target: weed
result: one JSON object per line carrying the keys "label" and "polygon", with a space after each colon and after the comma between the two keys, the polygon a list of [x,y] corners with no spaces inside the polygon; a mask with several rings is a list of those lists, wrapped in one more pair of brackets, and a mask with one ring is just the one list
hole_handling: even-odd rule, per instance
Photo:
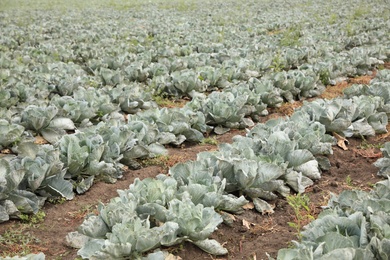
{"label": "weed", "polygon": [[0,236],[0,252],[1,250],[0,257],[8,257],[12,255],[26,255],[32,253],[37,253],[40,251],[44,251],[44,249],[36,245],[40,243],[40,240],[33,236],[28,232],[26,232],[27,225],[22,225],[6,231]]}
{"label": "weed", "polygon": [[319,73],[319,78],[322,83],[326,86],[330,84],[330,74],[328,70],[321,70]]}
{"label": "weed", "polygon": [[328,23],[331,24],[335,24],[337,22],[338,18],[337,14],[333,14],[335,13],[331,14],[328,20]]}
{"label": "weed", "polygon": [[11,146],[8,147],[14,147],[18,145],[20,143],[21,139],[22,138],[18,138],[16,139],[12,142]]}
{"label": "weed", "polygon": [[196,7],[195,2],[185,1],[186,0],[183,0],[179,1],[176,5],[176,10],[183,12],[186,11],[194,10]]}
{"label": "weed", "polygon": [[203,144],[218,145],[218,140],[214,137],[206,137],[208,138],[204,138],[201,142],[201,144]]}
{"label": "weed", "polygon": [[168,10],[170,9],[174,9],[180,12],[184,12],[194,10],[196,9],[196,5],[195,2],[191,1],[180,0],[176,1],[171,1],[173,2],[167,1],[162,1],[159,6],[160,9],[164,9]]}
{"label": "weed", "polygon": [[286,31],[284,32],[282,37],[280,41],[281,46],[287,46],[291,47],[298,46],[299,44],[299,40],[301,36],[301,31],[299,26],[295,26],[297,27],[291,27]]}
{"label": "weed", "polygon": [[51,197],[53,198],[48,198],[48,200],[47,201],[52,204],[62,204],[66,202],[68,200],[64,197]]}
{"label": "weed", "polygon": [[88,215],[92,213],[98,213],[94,211],[96,210],[96,206],[92,204],[87,204],[89,205],[83,205],[79,210],[72,212],[68,212],[68,215],[74,219],[77,220],[83,219]]}
{"label": "weed", "polygon": [[141,161],[142,165],[147,167],[148,166],[159,166],[163,168],[163,170],[167,170],[174,165],[185,160],[185,156],[184,158],[183,155],[159,155],[159,156],[152,158],[148,158]]}
{"label": "weed", "polygon": [[169,157],[168,155],[161,155],[151,158],[149,158],[142,160],[142,164],[145,166],[161,166],[166,167],[170,158]]}
{"label": "weed", "polygon": [[378,149],[383,148],[384,143],[373,144],[368,142],[366,138],[362,135],[360,136],[362,140],[362,141],[358,147],[360,149],[365,150],[369,149],[373,149],[377,148]]}
{"label": "weed", "polygon": [[173,108],[176,107],[183,107],[184,103],[185,102],[179,102],[175,100],[172,100],[166,97],[158,95],[157,95],[153,97],[154,100],[160,108],[161,107]]}
{"label": "weed", "polygon": [[[93,80],[89,80],[88,83],[89,86],[94,88],[98,88],[99,87],[99,83]],[[91,69],[92,73],[93,73],[93,72]]]}
{"label": "weed", "polygon": [[37,214],[32,215],[22,214],[19,216],[22,221],[23,222],[31,224],[38,224],[43,222],[46,216],[45,212],[41,210],[36,213]]}
{"label": "weed", "polygon": [[351,19],[358,19],[368,14],[371,11],[365,6],[359,6],[355,8],[352,15],[351,14]]}
{"label": "weed", "polygon": [[103,117],[105,115],[104,112],[99,110],[100,111],[97,111],[96,115],[97,113],[97,117]]}
{"label": "weed", "polygon": [[351,187],[353,186],[352,178],[351,178],[349,174],[346,178],[346,184]]}
{"label": "weed", "polygon": [[170,249],[168,249],[168,252],[174,255],[175,255],[183,251],[184,249],[184,245],[182,242],[180,245],[173,247]]}
{"label": "weed", "polygon": [[293,208],[295,221],[293,222],[288,222],[288,225],[296,230],[298,239],[301,240],[302,236],[301,233],[302,227],[311,221],[315,219],[314,218],[311,214],[310,203],[310,198],[306,195],[299,194],[295,195],[290,195],[286,198],[289,205]]}
{"label": "weed", "polygon": [[282,72],[285,67],[283,60],[279,51],[274,57],[272,61],[271,68],[272,69],[276,72]]}
{"label": "weed", "polygon": [[348,36],[350,37],[355,35],[356,34],[354,26],[352,23],[353,22],[348,22],[345,27],[345,28],[347,35]]}
{"label": "weed", "polygon": [[219,32],[219,33],[217,37],[217,42],[224,42],[225,38],[225,33],[226,32],[223,31]]}

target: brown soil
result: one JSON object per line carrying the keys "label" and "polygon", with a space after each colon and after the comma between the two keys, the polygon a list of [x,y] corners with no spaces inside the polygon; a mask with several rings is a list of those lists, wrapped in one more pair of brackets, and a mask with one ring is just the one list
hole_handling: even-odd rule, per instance
{"label": "brown soil", "polygon": [[[44,222],[36,224],[23,224],[19,221],[11,221],[0,224],[0,235],[7,231],[16,232],[21,231],[25,234],[29,234],[33,239],[23,247],[33,251],[43,251],[46,255],[46,259],[76,259],[78,250],[70,248],[65,245],[65,237],[68,233],[76,230],[87,214],[96,211],[96,206],[99,202],[106,203],[112,198],[117,196],[117,189],[126,189],[137,178],[153,177],[160,173],[167,173],[168,167],[180,161],[195,160],[198,152],[217,149],[212,145],[202,145],[186,144],[179,148],[169,148],[169,161],[161,161],[161,165],[148,166],[139,170],[127,171],[123,178],[114,184],[97,183],[84,195],[77,196],[74,200],[59,204],[46,203],[43,209],[46,214]],[[294,222],[294,213],[284,198],[269,202],[275,206],[274,213],[270,215],[261,215],[253,209],[247,209],[243,214],[234,216],[235,220],[231,227],[222,223],[212,237],[224,245],[229,251],[228,256],[216,258],[206,253],[189,243],[182,245],[165,249],[184,259],[267,259],[266,252],[275,258],[278,250],[289,246],[290,241],[297,238],[296,230],[289,226],[287,222]],[[321,206],[326,205],[331,193],[338,194],[343,190],[356,188],[367,190],[375,183],[382,179],[376,176],[378,170],[373,164],[381,154],[378,145],[390,141],[390,136],[386,134],[381,136],[371,137],[365,140],[349,139],[348,150],[344,150],[336,146],[333,149],[334,154],[329,157],[332,166],[330,170],[322,172],[322,178],[306,191],[311,201],[311,215],[316,216],[321,210]],[[13,253],[22,242],[9,245],[0,239],[0,256]],[[233,130],[226,134],[216,137],[219,143],[231,142],[232,136],[245,134],[245,130]],[[284,112],[270,111],[274,113],[267,118],[289,114]]]}

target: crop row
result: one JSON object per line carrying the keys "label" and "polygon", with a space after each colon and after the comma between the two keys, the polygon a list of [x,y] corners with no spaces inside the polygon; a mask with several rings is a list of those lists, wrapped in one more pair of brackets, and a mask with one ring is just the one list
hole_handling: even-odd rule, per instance
{"label": "crop row", "polygon": [[[200,14],[195,9],[200,7],[187,6],[189,10],[170,15],[157,3],[138,10],[130,9],[121,12],[117,10],[97,14],[101,19],[91,22],[77,11],[69,9],[64,15],[53,9],[54,15],[35,10],[35,15],[23,16],[23,11],[0,12],[4,32],[0,39],[1,58],[0,125],[3,134],[0,140],[0,149],[10,148],[13,154],[1,158],[3,177],[1,199],[1,222],[24,213],[35,213],[48,196],[62,196],[71,200],[76,193],[86,192],[96,178],[111,182],[122,176],[124,165],[134,168],[139,167],[136,159],[165,153],[164,144],[178,145],[187,140],[198,142],[209,132],[223,133],[232,128],[252,127],[259,116],[266,114],[268,106],[277,106],[284,102],[317,95],[323,91],[324,84],[335,80],[338,76],[365,73],[374,65],[380,65],[389,55],[386,46],[389,40],[386,31],[388,20],[372,18],[370,12],[378,11],[374,5],[369,12],[358,8],[347,17],[330,21],[318,18],[308,24],[308,12],[299,19],[290,11],[287,18],[277,17],[274,12],[257,13],[250,19],[238,14],[237,21],[246,19],[246,26],[216,19],[221,12]],[[182,108],[160,109],[153,100],[154,95],[192,96],[192,101]],[[380,131],[386,118],[382,114],[372,115],[376,108],[370,112],[368,131]],[[353,27],[350,32],[344,30],[330,40],[326,32],[334,35],[337,26],[344,28],[346,22]],[[341,105],[336,102],[332,105],[320,104],[315,109],[333,109],[336,114]],[[41,135],[51,144],[35,145],[36,135]],[[252,6],[250,2],[236,13],[250,12]],[[133,27],[118,26],[129,18]],[[214,3],[223,7],[232,7],[234,3]],[[334,10],[332,5],[325,6],[340,15],[343,9]],[[334,121],[327,131],[342,121],[338,118]],[[142,19],[142,12],[148,13],[148,20]],[[308,9],[318,7],[313,2]],[[202,93],[219,89],[208,95]],[[216,34],[223,38],[216,42]],[[344,120],[355,120],[354,115]],[[273,4],[265,3],[270,9]],[[181,20],[185,12],[186,20]]]}
{"label": "crop row", "polygon": [[[218,151],[199,153],[196,161],[176,164],[169,171],[169,176],[160,175],[153,179],[137,180],[126,190],[119,191],[119,196],[106,205],[99,205],[99,214],[89,216],[79,228],[77,232],[70,233],[67,239],[72,246],[81,247],[78,254],[84,258],[93,259],[118,259],[130,256],[135,259],[143,253],[160,246],[168,246],[186,241],[192,242],[207,252],[216,255],[228,253],[218,242],[207,238],[223,220],[229,222],[229,216],[226,212],[239,213],[248,199],[252,200],[257,210],[262,213],[272,213],[273,209],[266,201],[289,195],[291,190],[301,193],[316,180],[321,178],[321,169],[329,169],[330,165],[327,155],[332,154],[332,145],[335,141],[327,132],[337,132],[346,136],[361,136],[384,132],[387,124],[387,112],[377,112],[387,106],[382,97],[361,95],[350,99],[342,98],[329,101],[319,100],[304,104],[289,118],[271,120],[264,124],[259,124],[249,131],[246,137],[236,136],[232,144],[221,144]],[[378,81],[383,85],[383,89],[389,89],[389,71],[383,70],[367,89],[377,89]],[[375,118],[380,113],[382,121],[370,120],[371,115]],[[240,198],[232,194],[244,194]],[[149,237],[155,237],[153,244]],[[371,104],[369,110],[365,103]],[[389,182],[382,182],[385,187]]]}
{"label": "crop row", "polygon": [[[389,20],[379,18],[386,15],[386,8],[373,4],[366,8],[356,1],[357,7],[351,11],[336,1],[326,3],[298,3],[294,6],[287,6],[281,1],[261,3],[266,12],[259,11],[254,3],[217,2],[210,4],[215,8],[204,10],[201,5],[182,3],[174,8],[158,1],[136,8],[103,12],[99,9],[35,11],[11,10],[0,12],[0,24],[3,29],[0,41],[0,149],[11,153],[0,158],[0,222],[17,217],[22,213],[36,213],[47,198],[62,196],[71,200],[76,193],[85,193],[97,179],[113,183],[122,176],[124,165],[134,169],[140,166],[136,160],[166,153],[165,144],[179,145],[185,141],[200,142],[211,130],[220,135],[232,128],[253,127],[246,137],[236,137],[234,143],[221,145],[217,153],[200,153],[197,161],[171,167],[170,175],[136,182],[108,205],[100,205],[100,216],[89,217],[75,235],[82,239],[81,255],[91,258],[91,251],[102,251],[93,257],[119,257],[127,255],[138,257],[141,253],[161,245],[170,245],[189,240],[211,253],[222,254],[227,253],[218,242],[206,239],[223,219],[215,210],[235,212],[250,198],[261,213],[273,211],[266,201],[279,195],[286,196],[291,190],[302,192],[329,167],[328,155],[335,140],[328,133],[334,132],[347,136],[371,135],[385,131],[390,110],[388,89],[389,73],[384,69],[370,86],[354,86],[346,92],[348,99],[322,100],[307,103],[290,118],[274,120],[254,126],[259,117],[268,113],[267,108],[321,94],[327,84],[334,84],[342,77],[368,73],[374,66],[379,67],[389,58]],[[159,108],[154,100],[156,96],[175,98],[191,97],[191,101],[181,108]],[[42,136],[50,144],[37,145],[37,136]],[[322,14],[312,18],[313,10],[322,10]],[[142,237],[156,237],[153,241],[141,241]],[[122,236],[121,229],[127,229],[129,236]],[[238,192],[244,195],[236,198],[231,192]],[[277,14],[285,9],[285,17]],[[99,18],[91,21],[87,16]]]}

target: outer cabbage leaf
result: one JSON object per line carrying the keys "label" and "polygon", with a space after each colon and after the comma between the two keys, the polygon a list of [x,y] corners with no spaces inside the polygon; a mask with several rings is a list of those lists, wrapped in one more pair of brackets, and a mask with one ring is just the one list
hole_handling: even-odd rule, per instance
{"label": "outer cabbage leaf", "polygon": [[195,206],[189,198],[185,199],[184,197],[183,201],[178,200],[174,199],[170,201],[167,216],[167,220],[175,222],[179,224],[179,235],[186,237],[193,241],[203,240],[209,237],[212,232],[214,232],[217,227],[222,221],[222,219],[219,214],[216,213],[213,208],[209,207],[204,207],[201,203]]}
{"label": "outer cabbage leaf", "polygon": [[7,120],[1,119],[0,120],[0,132],[2,133],[0,137],[0,150],[18,141],[21,137],[24,131],[24,127],[20,125],[16,124],[10,124]]}
{"label": "outer cabbage leaf", "polygon": [[38,131],[40,131],[45,128],[49,126],[50,122],[51,122],[58,112],[58,111],[57,107],[53,106],[44,107],[40,107],[33,105],[29,105],[31,106],[26,107],[22,114],[22,123],[25,125],[26,129]]}
{"label": "outer cabbage leaf", "polygon": [[45,256],[44,253],[40,253],[36,254],[30,254],[23,256],[6,257],[2,259],[13,260],[45,260]]}

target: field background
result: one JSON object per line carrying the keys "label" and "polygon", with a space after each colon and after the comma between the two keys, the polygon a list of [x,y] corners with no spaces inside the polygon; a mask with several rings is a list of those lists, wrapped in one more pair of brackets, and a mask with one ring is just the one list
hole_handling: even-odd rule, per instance
{"label": "field background", "polygon": [[[47,259],[78,259],[77,250],[67,245],[65,237],[79,228],[88,216],[99,215],[98,203],[107,204],[118,195],[117,190],[125,190],[138,179],[154,178],[160,174],[168,175],[172,166],[198,160],[200,152],[222,151],[225,143],[237,145],[237,136],[246,136],[259,124],[265,124],[270,120],[286,120],[301,107],[317,100],[349,99],[342,92],[349,88],[388,86],[390,65],[390,3],[385,1],[335,0],[318,3],[310,0],[300,1],[193,1],[136,0],[89,1],[17,1],[0,0],[0,126],[6,138],[0,138],[1,161],[0,206],[6,209],[5,202],[14,199],[18,212],[0,214],[11,219],[0,223],[0,256],[5,258],[43,252]],[[187,242],[160,249],[183,259],[265,259],[276,256],[279,249],[291,247],[291,240],[299,241],[301,228],[317,217],[333,194],[339,194],[344,190],[371,190],[375,183],[384,179],[373,164],[383,156],[381,150],[390,139],[388,121],[390,97],[382,94],[371,95],[373,106],[363,121],[370,117],[374,121],[355,128],[354,136],[348,136],[344,147],[333,142],[329,152],[314,156],[328,159],[331,167],[324,169],[317,165],[321,178],[304,188],[304,197],[309,199],[306,210],[301,207],[297,213],[278,189],[276,199],[266,200],[272,211],[259,213],[252,202],[245,204],[242,214],[231,214],[232,222],[220,224],[210,237],[216,240],[229,251],[225,256],[214,256]],[[49,161],[41,161],[30,171],[26,157],[40,157],[33,150],[52,153],[64,186],[59,187],[43,180],[50,177],[48,169],[39,187],[32,184]],[[8,190],[11,176],[16,176],[16,169],[22,169],[24,176],[13,190]],[[339,130],[334,126],[323,126],[329,136],[345,135],[346,129]],[[82,163],[77,164],[78,149],[84,145],[89,154]],[[248,190],[241,186],[230,193],[237,197],[243,195],[252,200]],[[266,162],[283,165],[275,156]],[[17,204],[22,201],[32,207],[30,211]],[[47,199],[43,206],[37,204],[40,197]],[[289,198],[298,198],[292,187]],[[83,189],[90,186],[77,195],[71,190]],[[24,195],[18,190],[27,190],[31,195]],[[101,137],[100,147],[93,143]],[[356,107],[363,107],[356,98]],[[71,142],[78,142],[77,150]]]}

